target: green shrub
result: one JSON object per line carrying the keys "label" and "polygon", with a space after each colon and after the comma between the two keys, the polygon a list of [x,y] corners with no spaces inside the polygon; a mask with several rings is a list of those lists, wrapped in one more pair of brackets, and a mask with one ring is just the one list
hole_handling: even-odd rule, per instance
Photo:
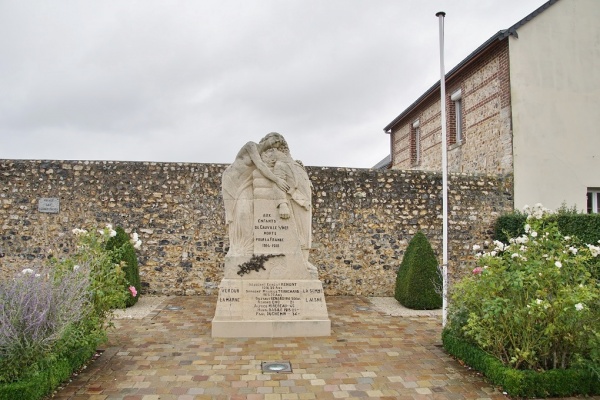
{"label": "green shrub", "polygon": [[[124,272],[126,281],[124,289],[127,293],[126,306],[129,307],[137,303],[139,296],[141,286],[137,256],[135,249],[129,237],[121,227],[117,227],[115,236],[111,237],[107,242],[106,249],[111,251],[113,262],[121,264]],[[132,286],[135,290],[131,290]]]}
{"label": "green shrub", "polygon": [[48,355],[46,358],[39,361],[39,368],[29,374],[18,381],[9,383],[0,384],[0,400],[12,400],[16,399],[25,400],[37,400],[50,393],[62,382],[69,378],[73,372],[78,369],[90,359],[95,354],[97,342],[91,341],[86,344],[78,344],[74,347],[65,347],[60,353]]}
{"label": "green shrub", "polygon": [[468,365],[480,371],[494,384],[500,386],[511,396],[526,397],[541,397],[583,395],[595,395],[600,394],[600,381],[596,375],[588,369],[580,367],[565,369],[544,371],[518,370],[505,366],[496,358],[469,342],[453,334],[450,329],[445,329],[442,334],[442,339],[444,347],[450,354],[462,360]]}
{"label": "green shrub", "polygon": [[502,215],[496,220],[494,230],[494,239],[507,244],[510,238],[521,236],[524,232],[524,227],[527,215],[518,211],[517,211]]}
{"label": "green shrub", "polygon": [[422,232],[418,232],[410,241],[405,253],[397,274],[395,293],[395,297],[403,306],[413,309],[435,309],[442,307],[442,299],[438,289],[442,286],[441,277],[438,271],[438,261],[428,240]]}
{"label": "green shrub", "polygon": [[597,348],[600,341],[600,287],[589,271],[591,264],[597,263],[600,253],[600,246],[585,245],[575,237],[564,236],[558,229],[555,216],[548,214],[548,210],[537,206],[529,210],[523,235],[509,240],[509,245],[494,241],[495,249],[481,255],[473,273],[454,285],[449,308],[450,322],[449,327],[453,334],[472,343],[495,357],[505,365],[515,369],[536,370],[568,369],[576,365],[587,365],[593,369],[600,365]]}
{"label": "green shrub", "polygon": [[125,307],[128,291],[124,290],[126,286],[125,274],[120,264],[114,261],[115,257],[112,251],[106,249],[106,242],[117,233],[108,225],[102,230],[97,232],[74,229],[74,233],[78,236],[78,252],[68,259],[54,262],[73,268],[82,268],[89,271],[89,284],[88,289],[91,299],[92,310],[91,315],[85,320],[89,325],[89,329],[96,329],[100,331],[105,331],[105,325],[114,309]]}
{"label": "green shrub", "polygon": [[564,234],[576,237],[585,243],[596,244],[600,239],[600,214],[571,214],[557,213],[556,218],[559,230]]}
{"label": "green shrub", "polygon": [[[579,214],[573,209],[569,209],[563,206],[554,214],[546,217],[549,222],[556,222],[559,230],[564,235],[578,238],[582,242],[588,244],[598,244],[600,241],[600,214]],[[494,232],[494,239],[504,243],[508,243],[510,239],[522,236],[525,232],[524,227],[526,223],[527,214],[522,212],[517,211],[512,213],[502,215],[496,221]],[[600,260],[588,264],[588,270],[596,280],[600,280]]]}
{"label": "green shrub", "polygon": [[[547,217],[549,221],[555,221],[561,233],[565,235],[576,237],[585,243],[592,244],[596,244],[600,239],[600,214],[579,214],[571,210],[564,208],[560,208],[557,213]],[[496,221],[494,229],[494,239],[507,244],[510,238],[518,237],[525,233],[524,226],[526,222],[527,214],[517,211],[512,213],[501,215]]]}

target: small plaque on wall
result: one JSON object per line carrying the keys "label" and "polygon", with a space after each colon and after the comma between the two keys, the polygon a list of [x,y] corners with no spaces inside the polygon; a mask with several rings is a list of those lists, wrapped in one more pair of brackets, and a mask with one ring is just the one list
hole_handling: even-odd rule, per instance
{"label": "small plaque on wall", "polygon": [[38,204],[38,210],[39,212],[48,213],[59,213],[60,206],[60,202],[58,198],[40,198]]}

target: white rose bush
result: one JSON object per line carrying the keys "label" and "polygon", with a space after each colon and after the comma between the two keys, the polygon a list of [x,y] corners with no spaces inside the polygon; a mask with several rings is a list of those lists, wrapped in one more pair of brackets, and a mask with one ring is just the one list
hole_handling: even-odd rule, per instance
{"label": "white rose bush", "polygon": [[591,273],[600,262],[600,245],[583,243],[573,237],[565,236],[560,233],[554,220],[548,217],[553,213],[539,205],[526,209],[527,219],[523,235],[510,239],[508,244],[496,241],[486,246],[475,245],[477,265],[470,274],[455,285],[452,290],[449,312],[450,321],[447,331],[492,355],[505,365],[517,370],[546,371],[579,367],[591,369],[600,383],[600,288],[598,280]]}

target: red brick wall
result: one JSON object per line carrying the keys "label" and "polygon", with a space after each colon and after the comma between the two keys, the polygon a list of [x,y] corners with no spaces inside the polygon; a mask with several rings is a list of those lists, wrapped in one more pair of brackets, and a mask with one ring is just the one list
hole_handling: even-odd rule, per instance
{"label": "red brick wall", "polygon": [[[491,173],[506,173],[512,171],[512,140],[510,124],[510,80],[508,46],[508,40],[499,42],[462,70],[454,74],[446,83],[447,140],[449,145],[448,164],[450,170],[456,172]],[[439,96],[438,90],[403,119],[392,131],[392,151],[393,169],[412,169],[435,170],[441,169],[441,118]],[[420,120],[421,140],[421,148],[420,164],[412,163],[410,134],[413,122]],[[451,94],[460,89],[462,94],[462,142],[456,145],[456,117]]]}

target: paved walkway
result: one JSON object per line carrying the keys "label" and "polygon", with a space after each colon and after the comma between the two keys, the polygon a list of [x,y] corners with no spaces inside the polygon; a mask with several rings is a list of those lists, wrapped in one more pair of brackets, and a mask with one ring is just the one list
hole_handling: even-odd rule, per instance
{"label": "paved walkway", "polygon": [[[67,386],[56,393],[54,399],[93,400],[117,400],[262,399],[266,400],[309,399],[508,399],[503,394],[487,383],[478,375],[462,366],[443,352],[440,339],[441,323],[439,317],[407,317],[389,316],[375,310],[369,300],[362,297],[327,297],[327,303],[332,325],[332,336],[324,338],[264,338],[212,339],[210,333],[216,297],[171,297],[164,300],[157,309],[141,319],[123,319],[115,321],[116,329],[111,331],[104,353]],[[261,362],[290,361],[292,373],[262,373]]]}

